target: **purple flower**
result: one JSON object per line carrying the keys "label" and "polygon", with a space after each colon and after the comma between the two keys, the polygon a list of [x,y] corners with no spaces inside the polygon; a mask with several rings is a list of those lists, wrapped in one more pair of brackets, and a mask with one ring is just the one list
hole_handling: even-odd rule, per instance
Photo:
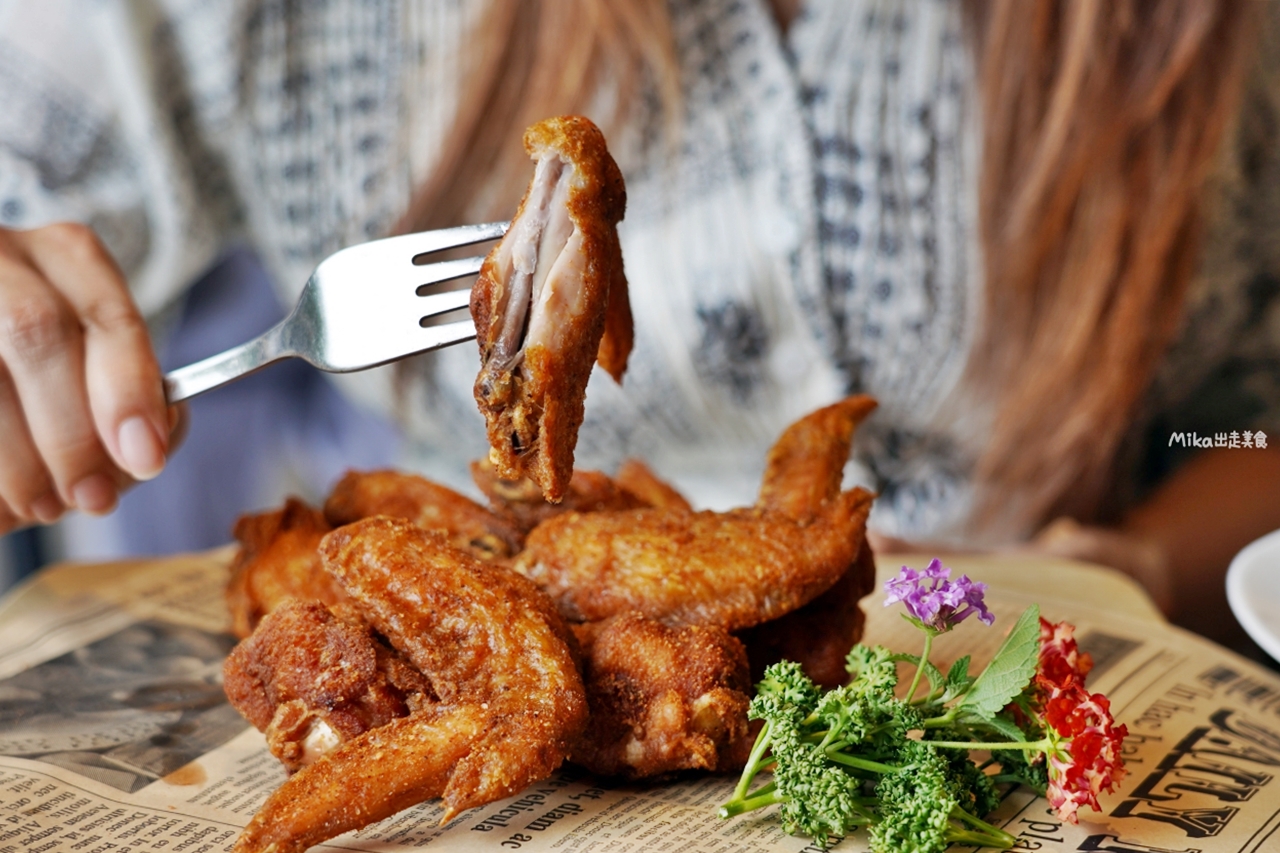
{"label": "purple flower", "polygon": [[938,633],[948,631],[973,613],[977,613],[979,620],[988,625],[994,623],[994,616],[986,607],[984,601],[985,584],[971,581],[966,574],[954,581],[949,580],[950,569],[943,567],[939,559],[934,558],[921,573],[904,565],[898,576],[886,582],[885,587],[887,593],[886,606],[900,601],[904,603],[911,618]]}

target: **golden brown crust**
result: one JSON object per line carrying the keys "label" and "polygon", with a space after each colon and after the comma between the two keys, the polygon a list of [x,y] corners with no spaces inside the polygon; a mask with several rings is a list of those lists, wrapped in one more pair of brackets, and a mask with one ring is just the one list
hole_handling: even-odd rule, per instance
{"label": "golden brown crust", "polygon": [[447,702],[459,697],[502,692],[510,686],[525,687],[553,677],[549,665],[554,663],[554,679],[566,679],[569,688],[577,681],[576,670],[570,675],[564,669],[570,632],[548,598],[533,583],[506,568],[481,561],[454,547],[441,535],[389,517],[373,517],[337,529],[323,539],[320,549],[325,566],[339,581],[367,621],[429,678],[438,695]]}
{"label": "golden brown crust", "polygon": [[615,240],[606,248],[616,254],[607,264],[613,271],[611,276],[603,332],[595,361],[620,385],[634,344],[633,317],[629,300],[629,286],[625,276],[620,244]]}
{"label": "golden brown crust", "polygon": [[779,512],[798,520],[810,518],[824,505],[839,495],[845,463],[849,460],[853,431],[876,407],[876,401],[867,395],[856,395],[817,410],[790,425],[769,450],[757,506]]}
{"label": "golden brown crust", "polygon": [[849,676],[845,665],[848,652],[862,637],[866,617],[858,603],[874,588],[875,574],[874,556],[865,542],[854,565],[831,588],[807,604],[777,619],[743,631],[738,635],[747,648],[753,680],[758,680],[767,666],[782,660],[794,661],[800,664],[807,675],[822,687],[830,689],[845,684]]}
{"label": "golden brown crust", "polygon": [[326,604],[336,604],[345,600],[345,596],[332,578],[323,571],[317,549],[320,540],[331,529],[322,512],[291,496],[280,510],[242,516],[235,525],[234,534],[241,546],[233,561],[226,596],[232,619],[232,631],[240,638],[248,637],[261,618],[286,600],[296,598],[321,601]]}
{"label": "golden brown crust", "polygon": [[522,531],[479,504],[456,492],[419,476],[390,470],[364,472],[349,471],[335,486],[324,506],[325,517],[335,527],[377,515],[403,518],[423,528],[443,533],[450,543],[482,559],[507,558],[519,551],[523,543]]}
{"label": "golden brown crust", "polygon": [[872,495],[857,488],[836,497],[807,524],[778,513],[755,509],[691,513],[656,509],[560,515],[545,522],[530,533],[514,567],[542,587],[570,621],[594,621],[631,610],[673,625],[717,625],[732,632],[773,619],[804,605],[831,587],[851,567],[861,545]]}
{"label": "golden brown crust", "polygon": [[305,740],[319,722],[327,725],[336,739],[343,742],[407,714],[415,707],[434,698],[424,678],[405,664],[399,654],[376,639],[361,620],[339,618],[320,602],[290,599],[266,616],[251,636],[233,649],[224,664],[224,689],[231,704],[254,726],[267,734],[270,751],[292,772],[317,756],[308,756]]}
{"label": "golden brown crust", "polygon": [[579,253],[573,296],[545,309],[556,313],[553,339],[521,342],[519,359],[503,357],[504,324],[520,289],[509,283],[510,267],[501,260],[515,251],[509,244],[526,232],[517,225],[527,214],[535,184],[525,194],[507,237],[487,257],[472,291],[471,306],[481,357],[481,369],[475,384],[475,397],[486,422],[492,458],[502,478],[514,480],[527,475],[539,485],[548,501],[560,501],[572,477],[574,447],[584,414],[585,390],[595,359],[619,382],[631,347],[631,318],[616,226],[625,212],[626,195],[621,173],[609,154],[602,134],[589,120],[573,115],[542,121],[525,131],[525,148],[535,160],[554,156],[573,170],[565,206],[574,230],[569,250]]}
{"label": "golden brown crust", "polygon": [[571,636],[549,600],[526,580],[449,545],[444,537],[400,519],[375,517],[344,526],[325,537],[320,548],[326,569],[339,579],[357,611],[422,673],[439,700],[342,743],[296,773],[268,799],[237,842],[235,851],[300,851],[343,832],[366,825],[426,799],[442,798],[446,822],[462,810],[508,796],[557,769],[584,728],[587,710],[581,678],[566,640]]}
{"label": "golden brown crust", "polygon": [[[858,602],[874,581],[874,561],[863,537],[872,496],[861,489],[838,491],[853,430],[875,403],[852,397],[806,417],[787,430],[770,453],[758,506],[724,513],[692,512],[684,498],[640,463],[628,463],[614,480],[598,472],[576,472],[560,508],[547,503],[528,479],[508,483],[482,464],[472,470],[511,530],[536,524],[514,564],[526,577],[483,561],[405,520],[375,516],[335,530],[320,542],[325,577],[332,575],[346,602],[328,610],[312,604],[292,615],[294,629],[266,628],[275,638],[227,679],[251,720],[267,722],[270,742],[286,761],[299,759],[320,706],[335,706],[327,683],[355,678],[364,716],[379,719],[298,772],[262,808],[236,846],[237,852],[299,850],[428,798],[443,797],[447,818],[462,809],[508,795],[551,772],[569,755],[596,773],[643,779],[688,769],[732,770],[746,759],[753,735],[745,719],[750,669],[783,657],[797,660],[824,686],[844,681],[844,656],[862,632]],[[489,525],[494,515],[424,480],[423,500],[401,504],[400,476],[382,472],[388,479],[362,497],[358,482],[330,503],[332,521],[380,509],[412,516],[426,503]],[[400,695],[409,713],[387,712],[383,699]],[[355,732],[365,721],[338,717],[330,725]],[[275,541],[258,521],[247,540]],[[345,668],[330,675],[319,661]],[[571,633],[563,618],[579,621]]]}
{"label": "golden brown crust", "polygon": [[599,471],[575,470],[561,502],[551,503],[544,498],[538,485],[526,478],[511,481],[500,478],[492,464],[484,460],[471,463],[471,472],[473,480],[487,498],[493,511],[524,534],[549,518],[571,511],[584,512],[639,508],[648,505],[643,499]]}
{"label": "golden brown crust", "polygon": [[614,479],[617,485],[650,506],[677,511],[692,512],[693,508],[686,498],[670,484],[659,478],[642,460],[631,458],[623,461]]}
{"label": "golden brown crust", "polygon": [[596,774],[629,778],[649,778],[684,770],[731,771],[741,766],[743,741],[749,738],[747,711],[750,687],[746,653],[739,641],[721,629],[708,626],[669,627],[632,613],[574,628],[583,646],[584,676],[590,712],[587,728],[573,750],[572,760]]}

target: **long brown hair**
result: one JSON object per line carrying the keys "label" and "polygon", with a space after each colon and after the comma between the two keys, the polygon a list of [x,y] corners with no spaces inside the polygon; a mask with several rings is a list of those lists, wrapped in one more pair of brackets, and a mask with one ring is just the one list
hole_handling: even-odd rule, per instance
{"label": "long brown hair", "polygon": [[1197,259],[1204,183],[1238,101],[1253,16],[1249,3],[1188,0],[996,0],[969,5],[976,41],[983,110],[980,223],[986,270],[985,324],[968,367],[968,388],[994,405],[990,443],[976,473],[984,489],[982,520],[999,529],[1024,529],[1061,513],[1095,521],[1110,483],[1119,446],[1157,362],[1177,328],[1186,289]]}
{"label": "long brown hair", "polygon": [[[983,121],[979,223],[986,267],[986,312],[963,386],[995,412],[990,442],[976,473],[983,497],[979,521],[991,531],[1024,531],[1058,513],[1095,517],[1136,404],[1176,326],[1197,254],[1202,186],[1235,108],[1244,73],[1253,4],[1204,0],[971,0],[966,9],[976,47]],[[672,116],[680,93],[666,0],[492,0],[473,38],[460,112],[434,175],[416,195],[401,227],[426,228],[505,215],[516,203],[530,171],[519,141],[523,127],[551,114],[586,113],[607,130],[625,120],[642,86],[654,87]]]}
{"label": "long brown hair", "polygon": [[530,165],[521,143],[524,128],[551,115],[580,114],[592,119],[608,134],[625,121],[645,85],[651,86],[672,122],[681,99],[667,0],[491,0],[469,41],[457,116],[431,178],[417,191],[401,223],[401,230],[416,230],[510,216],[530,176]]}

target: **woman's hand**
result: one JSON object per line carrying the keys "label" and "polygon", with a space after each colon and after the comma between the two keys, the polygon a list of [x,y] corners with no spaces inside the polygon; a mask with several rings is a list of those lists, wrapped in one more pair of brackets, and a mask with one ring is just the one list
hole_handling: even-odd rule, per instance
{"label": "woman's hand", "polygon": [[172,422],[164,397],[161,374],[144,321],[129,294],[122,274],[91,228],[75,224],[55,224],[27,231],[0,230],[0,533],[35,522],[52,523],[70,507],[99,515],[113,509],[120,491],[134,481],[154,478],[166,463]]}

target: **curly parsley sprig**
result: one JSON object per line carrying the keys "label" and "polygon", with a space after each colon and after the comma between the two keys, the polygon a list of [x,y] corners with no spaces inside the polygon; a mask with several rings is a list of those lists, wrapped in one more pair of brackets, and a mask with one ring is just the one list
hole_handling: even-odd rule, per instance
{"label": "curly parsley sprig", "polygon": [[[938,853],[953,843],[1010,849],[1017,839],[982,819],[998,805],[997,783],[1022,783],[1048,796],[1062,818],[1074,821],[1079,805],[1097,806],[1096,792],[1110,789],[1124,775],[1119,751],[1126,729],[1113,723],[1105,697],[1083,690],[1089,656],[1078,653],[1069,625],[1047,623],[1033,604],[1021,616],[987,667],[977,677],[969,675],[969,657],[956,661],[945,675],[929,659],[933,639],[975,613],[988,626],[995,620],[983,602],[984,586],[963,577],[953,582],[937,559],[921,572],[906,568],[886,585],[890,603],[904,602],[908,619],[925,633],[920,656],[858,645],[847,656],[848,684],[823,693],[795,663],[784,661],[766,669],[748,716],[764,722],[733,797],[718,810],[724,819],[777,804],[785,831],[811,836],[825,847],[829,838],[866,827],[875,852]],[[899,697],[897,663],[914,665],[912,681]],[[754,788],[757,777],[767,772],[770,779]],[[973,752],[985,754],[977,764]]]}

